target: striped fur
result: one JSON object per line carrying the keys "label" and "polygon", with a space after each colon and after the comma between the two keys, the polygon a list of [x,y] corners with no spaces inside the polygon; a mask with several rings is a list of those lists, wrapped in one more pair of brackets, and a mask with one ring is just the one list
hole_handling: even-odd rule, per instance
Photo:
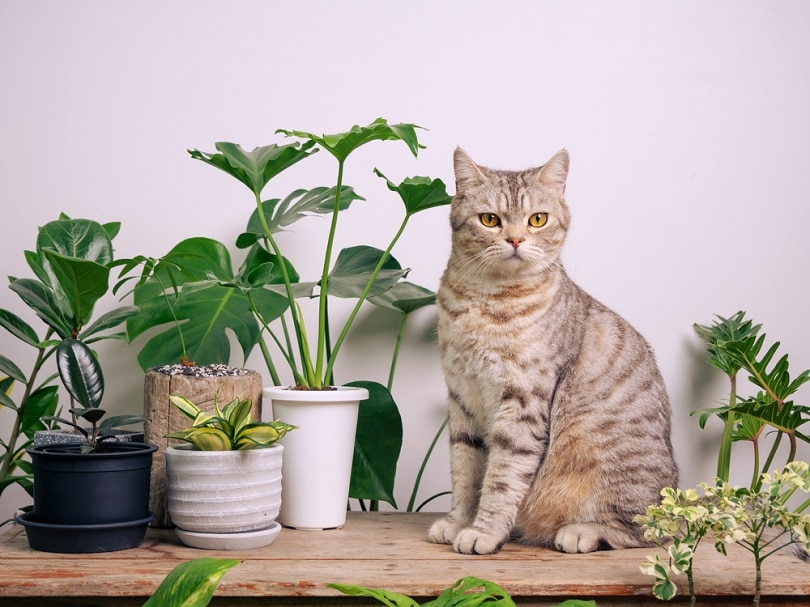
{"label": "striped fur", "polygon": [[[677,485],[677,470],[670,440],[670,409],[666,391],[649,345],[628,323],[576,286],[565,273],[559,255],[571,220],[564,198],[569,156],[564,149],[542,167],[521,172],[496,171],[478,166],[460,149],[454,154],[457,192],[451,208],[452,252],[438,292],[440,351],[449,394],[452,489],[451,512],[432,526],[428,535],[433,542],[453,544],[458,553],[493,554],[509,539],[554,547],[565,552],[644,546],[643,534],[631,519],[658,499],[661,487]],[[529,216],[546,212],[548,221],[540,228],[529,225]],[[480,215],[493,214],[501,220],[498,226],[485,227]]]}

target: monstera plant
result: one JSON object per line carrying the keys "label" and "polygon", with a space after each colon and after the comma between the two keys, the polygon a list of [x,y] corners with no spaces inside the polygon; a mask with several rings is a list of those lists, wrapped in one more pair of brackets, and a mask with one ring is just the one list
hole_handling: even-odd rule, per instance
{"label": "monstera plant", "polygon": [[[151,336],[138,355],[143,369],[187,358],[201,364],[231,361],[229,333],[234,334],[245,359],[258,345],[274,385],[282,385],[279,363],[287,368],[296,389],[325,390],[335,385],[334,367],[350,329],[365,301],[401,313],[403,323],[411,311],[434,302],[434,293],[404,280],[409,273],[391,253],[414,214],[451,202],[442,180],[411,176],[396,184],[375,167],[374,171],[403,206],[404,214],[391,227],[390,244],[383,250],[363,244],[334,251],[339,217],[365,199],[343,180],[345,165],[354,151],[373,142],[387,141],[402,142],[415,158],[421,146],[415,124],[392,124],[381,118],[363,127],[355,126],[346,132],[326,136],[291,129],[276,132],[299,141],[281,144],[274,143],[246,151],[236,143],[218,142],[214,153],[190,150],[191,157],[225,172],[250,190],[252,207],[244,232],[236,239],[235,247],[246,251],[242,265],[235,271],[228,246],[209,238],[192,238],[182,241],[160,258],[142,256],[131,260],[124,270],[125,280],[138,276],[133,296],[142,313],[130,319],[126,327],[132,339],[159,325],[163,330]],[[394,505],[393,482],[402,439],[401,418],[390,392],[392,376],[386,385],[365,380],[350,383],[369,389],[370,398],[362,403],[351,488],[352,497],[387,501]],[[283,233],[294,223],[316,215],[329,221],[328,233],[322,245],[321,272],[314,280],[304,281],[283,251]],[[329,153],[338,164],[334,184],[297,189],[283,197],[267,197],[262,193],[274,177],[319,151]],[[330,298],[354,299],[354,305],[340,326],[330,316]],[[311,316],[307,318],[302,300],[315,300]],[[399,350],[401,331],[394,351]]]}

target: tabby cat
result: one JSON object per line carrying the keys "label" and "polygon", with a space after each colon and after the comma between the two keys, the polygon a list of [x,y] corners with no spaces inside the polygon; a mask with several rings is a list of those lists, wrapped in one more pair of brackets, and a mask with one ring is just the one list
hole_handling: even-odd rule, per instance
{"label": "tabby cat", "polygon": [[648,545],[632,518],[660,499],[660,488],[678,484],[670,437],[671,413],[665,387],[649,344],[627,322],[576,286],[561,267],[560,254],[571,220],[564,196],[569,163],[568,152],[562,149],[542,167],[519,172],[493,170],[478,165],[460,148],[454,157],[457,193],[451,205],[452,252],[438,291],[440,353],[449,396],[452,491],[451,511],[429,529],[430,541],[452,544],[458,553],[495,554],[508,539],[551,547],[570,553]]}

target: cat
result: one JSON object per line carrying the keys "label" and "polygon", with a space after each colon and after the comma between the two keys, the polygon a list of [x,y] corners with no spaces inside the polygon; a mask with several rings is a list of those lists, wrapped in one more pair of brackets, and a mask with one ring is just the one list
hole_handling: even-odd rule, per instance
{"label": "cat", "polygon": [[432,524],[428,535],[431,542],[451,544],[459,554],[494,554],[509,540],[551,547],[566,553],[648,546],[634,517],[659,500],[662,487],[678,485],[678,473],[671,442],[671,411],[665,387],[650,346],[630,324],[582,290],[567,276],[559,257],[571,218],[564,197],[569,165],[569,153],[562,149],[543,166],[523,171],[499,171],[477,165],[460,147],[453,156],[457,191],[450,209],[452,251],[437,294],[439,351],[448,390],[452,493],[450,513]]}

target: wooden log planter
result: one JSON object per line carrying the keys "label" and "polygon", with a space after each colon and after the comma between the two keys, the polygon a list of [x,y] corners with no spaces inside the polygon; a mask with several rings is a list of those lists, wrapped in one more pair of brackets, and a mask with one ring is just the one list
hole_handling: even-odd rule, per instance
{"label": "wooden log planter", "polygon": [[262,401],[262,377],[257,371],[228,367],[224,365],[210,365],[202,367],[183,367],[179,365],[152,368],[145,376],[144,395],[144,415],[146,419],[144,426],[145,442],[159,446],[153,457],[150,494],[150,510],[156,514],[153,527],[168,528],[173,526],[166,507],[165,450],[169,445],[182,444],[179,440],[165,438],[166,434],[188,427],[191,422],[171,404],[167,395],[174,394],[186,397],[205,411],[213,411],[215,399],[222,406],[236,398],[250,398],[253,403],[253,414],[255,419],[261,419]]}

